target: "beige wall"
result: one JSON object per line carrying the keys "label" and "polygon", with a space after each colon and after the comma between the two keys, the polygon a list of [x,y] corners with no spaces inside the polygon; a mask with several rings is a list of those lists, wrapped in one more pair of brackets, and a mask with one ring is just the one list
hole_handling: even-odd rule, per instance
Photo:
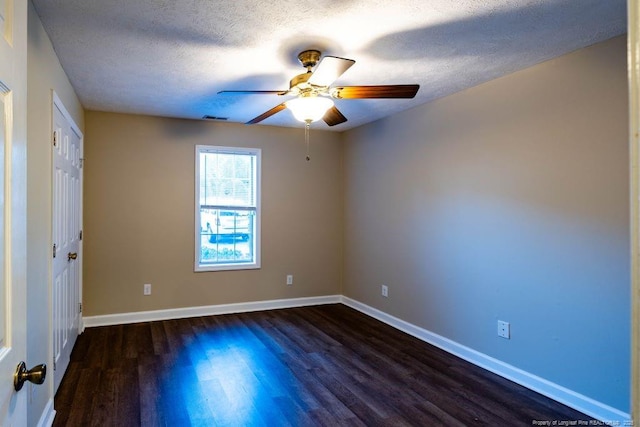
{"label": "beige wall", "polygon": [[[84,245],[84,316],[289,298],[340,294],[342,267],[342,202],[341,135],[328,132],[311,130],[311,162],[305,162],[304,128],[291,129],[93,112],[87,112],[85,140]],[[195,147],[200,144],[262,148],[262,235],[261,270],[194,273],[194,169]],[[152,283],[152,296],[143,296],[144,283]],[[286,274],[294,274],[294,286],[285,286]]]}
{"label": "beige wall", "polygon": [[[345,237],[344,294],[466,346],[623,411],[629,411],[630,317],[628,126],[626,62],[626,37],[619,37],[345,133]],[[506,340],[497,336],[497,319],[511,322],[512,339]],[[389,298],[380,297],[381,284],[389,285]]]}
{"label": "beige wall", "polygon": [[[28,2],[28,30],[27,65],[28,69],[27,164],[28,196],[27,217],[27,249],[28,261],[27,284],[28,311],[27,316],[28,337],[27,346],[27,366],[33,366],[42,362],[50,364],[52,357],[48,350],[51,341],[50,324],[50,303],[49,286],[51,275],[51,208],[52,170],[51,145],[52,89],[56,92],[80,129],[84,126],[83,109],[59,62],[47,35],[32,4]],[[53,398],[52,382],[48,379],[44,386],[36,387],[33,400],[28,410],[29,425],[35,425],[43,411],[48,400]]]}

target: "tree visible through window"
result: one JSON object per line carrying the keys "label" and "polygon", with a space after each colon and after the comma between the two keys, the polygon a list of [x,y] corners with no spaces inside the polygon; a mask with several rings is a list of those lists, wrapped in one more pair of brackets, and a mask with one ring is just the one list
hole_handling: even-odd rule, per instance
{"label": "tree visible through window", "polygon": [[196,153],[196,267],[196,271],[259,268],[259,228],[260,150],[255,149],[207,146],[196,146]]}

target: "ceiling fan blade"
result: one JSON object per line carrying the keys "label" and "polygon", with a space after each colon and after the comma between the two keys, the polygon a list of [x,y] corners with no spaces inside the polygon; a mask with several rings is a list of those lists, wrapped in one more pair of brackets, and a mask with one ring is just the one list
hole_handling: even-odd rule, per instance
{"label": "ceiling fan blade", "polygon": [[354,60],[330,56],[326,56],[320,61],[307,83],[318,86],[329,86],[339,77],[356,62]]}
{"label": "ceiling fan blade", "polygon": [[225,91],[220,91],[216,94],[228,95],[229,94],[233,95],[234,94],[267,94],[284,95],[288,93],[288,90],[223,90]]}
{"label": "ceiling fan blade", "polygon": [[366,86],[349,86],[332,88],[331,93],[334,98],[342,99],[391,98],[414,98],[419,88],[419,85],[415,84],[409,85],[388,85]]}
{"label": "ceiling fan blade", "polygon": [[323,120],[330,126],[334,126],[346,122],[347,118],[334,106],[328,110],[324,115]]}
{"label": "ceiling fan blade", "polygon": [[244,123],[247,124],[254,124],[258,123],[279,112],[285,109],[286,107],[284,103],[282,103],[278,105],[256,117],[248,122]]}

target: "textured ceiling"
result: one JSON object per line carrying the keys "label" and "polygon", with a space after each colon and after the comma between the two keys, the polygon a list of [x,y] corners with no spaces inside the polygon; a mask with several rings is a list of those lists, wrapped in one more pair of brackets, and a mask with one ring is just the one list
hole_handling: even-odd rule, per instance
{"label": "textured ceiling", "polygon": [[[330,129],[324,122],[313,123],[314,128],[342,131],[421,104],[626,32],[626,0],[270,0],[108,0],[32,0],[68,76],[85,109],[199,119],[205,115],[227,117],[229,121],[243,123],[284,101],[276,95],[223,96],[216,93],[221,90],[258,90],[287,89],[289,80],[304,70],[297,61],[297,53],[308,48],[317,48],[324,54],[354,59],[357,63],[335,82],[340,85],[358,85],[418,83],[421,87],[415,99],[406,100],[337,100],[336,105],[349,120]],[[301,126],[286,109],[264,121],[260,125]]]}

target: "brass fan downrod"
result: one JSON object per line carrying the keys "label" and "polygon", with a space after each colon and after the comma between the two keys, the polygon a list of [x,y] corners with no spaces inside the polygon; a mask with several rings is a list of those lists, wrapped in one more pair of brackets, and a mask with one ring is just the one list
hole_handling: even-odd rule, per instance
{"label": "brass fan downrod", "polygon": [[305,50],[298,55],[298,60],[307,70],[306,72],[301,74],[297,75],[290,80],[290,90],[296,90],[300,91],[301,89],[306,88],[305,83],[308,81],[312,74],[312,69],[316,66],[320,59],[321,52],[317,50]]}

